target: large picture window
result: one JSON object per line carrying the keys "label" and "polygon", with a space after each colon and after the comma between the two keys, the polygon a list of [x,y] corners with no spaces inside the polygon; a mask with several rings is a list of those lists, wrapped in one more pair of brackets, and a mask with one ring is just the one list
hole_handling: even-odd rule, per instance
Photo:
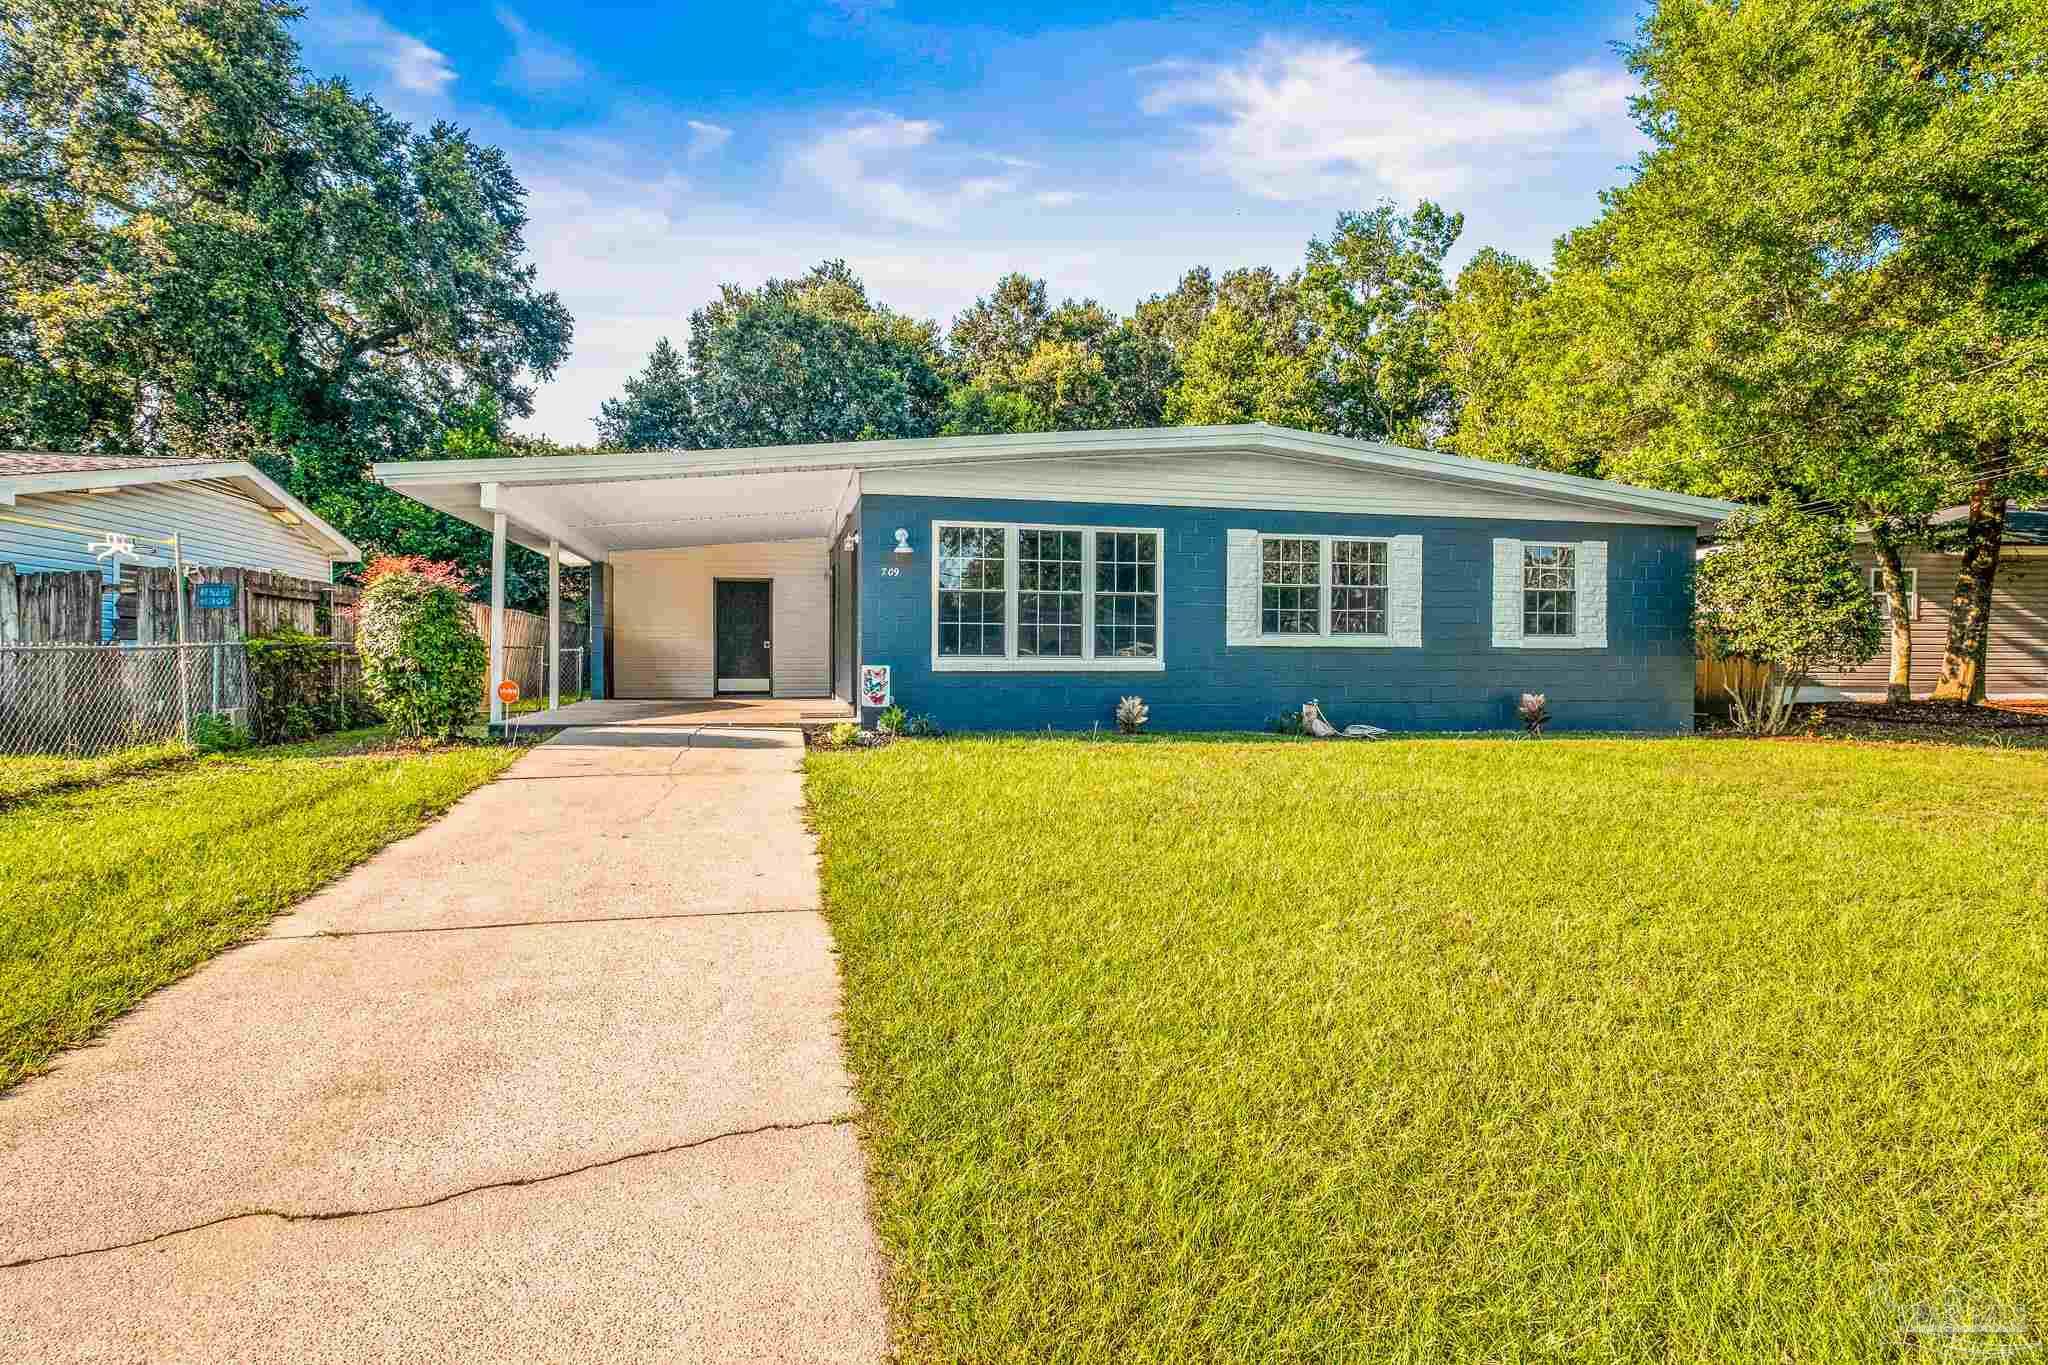
{"label": "large picture window", "polygon": [[1577,586],[1574,548],[1568,545],[1526,544],[1523,549],[1523,604],[1525,637],[1568,637],[1577,635]]}
{"label": "large picture window", "polygon": [[1157,529],[1027,525],[934,523],[934,667],[939,670],[1157,669],[1163,666],[1163,532]]}

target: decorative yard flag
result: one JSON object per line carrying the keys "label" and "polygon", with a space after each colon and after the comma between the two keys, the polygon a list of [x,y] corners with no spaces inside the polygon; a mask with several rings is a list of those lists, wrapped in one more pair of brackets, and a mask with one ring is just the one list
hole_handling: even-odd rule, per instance
{"label": "decorative yard flag", "polygon": [[863,706],[885,708],[892,705],[890,667],[886,665],[862,665],[860,672],[860,701]]}

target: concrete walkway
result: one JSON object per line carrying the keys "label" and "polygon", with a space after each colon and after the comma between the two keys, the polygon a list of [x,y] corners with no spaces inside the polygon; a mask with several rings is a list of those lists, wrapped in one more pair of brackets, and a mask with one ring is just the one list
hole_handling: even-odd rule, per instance
{"label": "concrete walkway", "polygon": [[868,1223],[851,1094],[834,1031],[838,984],[800,804],[801,737],[794,732],[641,727],[574,730],[535,750],[417,836],[391,847],[275,924],[270,937],[226,954],[0,1102],[0,1359],[875,1361],[886,1350],[878,1252]]}

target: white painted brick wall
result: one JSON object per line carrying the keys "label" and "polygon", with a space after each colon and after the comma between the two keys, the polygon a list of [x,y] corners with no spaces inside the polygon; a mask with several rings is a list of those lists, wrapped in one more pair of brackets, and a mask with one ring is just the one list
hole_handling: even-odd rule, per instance
{"label": "white painted brick wall", "polygon": [[1422,539],[1421,535],[1401,535],[1392,538],[1389,549],[1389,631],[1393,645],[1399,647],[1420,647],[1423,642],[1423,572]]}
{"label": "white painted brick wall", "polygon": [[1523,633],[1522,592],[1523,542],[1516,538],[1496,538],[1493,542],[1492,644],[1496,647],[1521,647]]}
{"label": "white painted brick wall", "polygon": [[1259,533],[1255,530],[1227,530],[1226,605],[1226,645],[1252,645],[1258,642],[1261,568],[1259,549]]}
{"label": "white painted brick wall", "polygon": [[1584,541],[1579,546],[1577,570],[1578,609],[1576,626],[1581,647],[1605,649],[1608,643],[1608,544],[1604,541]]}

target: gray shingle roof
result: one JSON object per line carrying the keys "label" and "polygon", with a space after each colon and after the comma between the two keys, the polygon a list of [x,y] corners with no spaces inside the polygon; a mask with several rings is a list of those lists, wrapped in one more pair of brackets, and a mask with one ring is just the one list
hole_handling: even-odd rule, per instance
{"label": "gray shingle roof", "polygon": [[0,451],[0,477],[43,474],[91,473],[125,469],[183,465],[201,462],[192,459],[132,456],[108,456],[47,452]]}

